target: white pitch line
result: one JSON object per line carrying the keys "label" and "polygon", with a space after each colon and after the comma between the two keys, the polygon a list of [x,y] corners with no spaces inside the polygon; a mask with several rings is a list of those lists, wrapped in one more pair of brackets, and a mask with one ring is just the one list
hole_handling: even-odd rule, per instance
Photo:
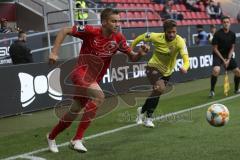
{"label": "white pitch line", "polygon": [[18,158],[22,158],[32,160],[47,160],[45,158],[34,156],[30,155],[32,156],[27,155],[29,156],[24,155],[26,156],[22,156]]}
{"label": "white pitch line", "polygon": [[[229,97],[214,101],[200,105],[190,108],[182,110],[175,112],[170,113],[162,116],[157,117],[153,120],[159,120],[175,115],[179,114],[193,110],[199,109],[204,107],[206,106],[210,106],[212,104],[221,102],[233,99],[240,96],[240,94],[239,94],[237,95],[236,95]],[[137,126],[139,125],[137,124],[132,124],[125,126],[121,127],[111,130],[106,131],[92,135],[85,137],[84,140],[92,139],[98,137],[106,135],[120,131]],[[1,160],[12,160],[23,157],[24,156],[31,156],[31,155],[43,152],[48,151],[48,147],[46,148],[44,148],[30,152],[14,156],[3,159]],[[67,142],[57,145],[59,147],[67,146],[69,143],[70,142]]]}

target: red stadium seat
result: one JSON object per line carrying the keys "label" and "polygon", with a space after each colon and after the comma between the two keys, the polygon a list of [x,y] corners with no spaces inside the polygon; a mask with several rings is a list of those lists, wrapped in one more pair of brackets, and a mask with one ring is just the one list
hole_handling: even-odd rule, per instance
{"label": "red stadium seat", "polygon": [[156,18],[155,17],[153,13],[154,12],[147,12],[147,15],[148,19],[152,20]]}
{"label": "red stadium seat", "polygon": [[146,26],[144,21],[138,21],[138,27],[145,27]]}
{"label": "red stadium seat", "polygon": [[136,21],[131,21],[130,23],[130,27],[138,27],[138,25]]}
{"label": "red stadium seat", "polygon": [[184,16],[185,19],[192,19],[192,16],[190,12],[183,12],[185,13]]}
{"label": "red stadium seat", "polygon": [[221,20],[219,19],[217,19],[216,22],[216,24],[221,24]]}
{"label": "red stadium seat", "polygon": [[216,19],[211,19],[210,22],[210,24],[217,24],[217,23]]}
{"label": "red stadium seat", "polygon": [[185,6],[186,5],[180,4],[180,11],[187,11],[187,10]]}
{"label": "red stadium seat", "polygon": [[[210,20],[212,19],[208,19],[206,20],[207,24],[216,24],[215,23],[215,21]],[[212,22],[213,22],[214,23],[212,23]]]}
{"label": "red stadium seat", "polygon": [[127,12],[127,17],[128,19],[132,19],[135,18],[133,12]]}
{"label": "red stadium seat", "polygon": [[154,4],[148,4],[148,8],[154,9]]}
{"label": "red stadium seat", "polygon": [[141,11],[140,13],[141,17],[145,19],[147,15],[147,12]]}
{"label": "red stadium seat", "polygon": [[177,10],[177,9],[176,5],[172,5],[172,10]]}
{"label": "red stadium seat", "polygon": [[203,19],[202,22],[203,25],[208,24],[208,21],[205,19]]}
{"label": "red stadium seat", "polygon": [[119,14],[121,19],[123,19],[127,17],[126,12],[120,12],[120,14]]}
{"label": "red stadium seat", "polygon": [[197,20],[197,24],[203,24],[203,20],[199,19]]}
{"label": "red stadium seat", "polygon": [[198,18],[196,12],[189,12],[191,13],[191,17],[194,19],[197,19]]}
{"label": "red stadium seat", "polygon": [[160,26],[160,25],[159,21],[155,20],[151,21],[150,20],[148,25],[150,26],[154,26],[155,27]]}
{"label": "red stadium seat", "polygon": [[182,25],[182,21],[177,21],[177,25],[180,26]]}
{"label": "red stadium seat", "polygon": [[146,8],[144,9],[148,8],[148,5],[147,4],[142,4],[142,8]]}
{"label": "red stadium seat", "polygon": [[124,7],[121,3],[119,3],[116,5],[117,6],[115,7],[120,9]]}
{"label": "red stadium seat", "polygon": [[198,21],[196,20],[192,20],[191,23],[191,25],[197,25],[198,23]]}
{"label": "red stadium seat", "polygon": [[130,6],[127,8],[134,8],[135,9],[136,8],[136,4],[132,3],[128,5]]}
{"label": "red stadium seat", "polygon": [[182,25],[191,25],[192,23],[192,21],[190,20],[183,20],[182,23]]}
{"label": "red stadium seat", "polygon": [[134,12],[133,13],[134,17],[137,18],[142,18],[140,14],[141,13],[136,11]]}
{"label": "red stadium seat", "polygon": [[163,5],[159,4],[154,4],[154,10],[159,12],[160,11],[164,10],[163,9]]}

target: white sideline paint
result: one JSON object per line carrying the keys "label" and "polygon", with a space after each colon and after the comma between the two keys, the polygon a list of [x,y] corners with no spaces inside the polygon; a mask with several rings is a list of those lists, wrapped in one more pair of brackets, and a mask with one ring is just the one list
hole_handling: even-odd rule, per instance
{"label": "white sideline paint", "polygon": [[[202,108],[206,106],[210,106],[212,104],[221,102],[233,99],[240,96],[240,94],[225,98],[211,102],[200,105],[190,108],[182,110],[175,112],[170,113],[162,116],[157,117],[153,120],[159,120],[175,115],[190,111]],[[47,148],[49,147],[45,148],[44,148],[30,152],[14,156],[3,159],[1,160],[13,160],[19,158],[24,158],[34,160],[45,160],[44,158],[31,155],[39,153],[50,150]],[[111,130],[106,131],[92,135],[89,136],[84,138],[84,140],[92,139],[98,137],[109,134],[113,133],[126,129],[131,128],[139,125],[137,124],[132,124],[125,126],[121,127]],[[69,142],[66,142],[56,146],[61,147],[69,145]]]}
{"label": "white sideline paint", "polygon": [[18,158],[22,158],[32,160],[47,160],[44,158],[30,155],[25,155]]}

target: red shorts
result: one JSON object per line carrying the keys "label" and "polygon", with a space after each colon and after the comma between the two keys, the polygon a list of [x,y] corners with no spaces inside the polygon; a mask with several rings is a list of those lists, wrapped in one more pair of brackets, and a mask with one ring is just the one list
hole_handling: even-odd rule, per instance
{"label": "red shorts", "polygon": [[80,101],[80,102],[83,107],[87,103],[90,98],[89,96],[88,98],[87,90],[89,87],[91,85],[95,83],[99,83],[99,77],[97,77],[89,71],[87,73],[87,67],[83,66],[76,68],[72,73],[71,77],[72,81],[75,86],[74,99]]}

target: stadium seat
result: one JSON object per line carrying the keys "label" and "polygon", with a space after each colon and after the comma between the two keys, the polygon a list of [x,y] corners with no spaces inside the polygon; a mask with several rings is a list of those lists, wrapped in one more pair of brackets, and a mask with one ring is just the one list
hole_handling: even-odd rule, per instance
{"label": "stadium seat", "polygon": [[207,24],[215,24],[215,20],[213,21],[210,19],[208,19],[206,20]]}
{"label": "stadium seat", "polygon": [[127,16],[125,12],[120,12],[120,17],[121,19],[125,19]]}
{"label": "stadium seat", "polygon": [[203,18],[202,23],[203,25],[208,24],[208,20],[204,19]]}
{"label": "stadium seat", "polygon": [[134,3],[130,3],[129,5],[128,3],[128,8],[134,8],[135,9],[136,8],[136,4]]}
{"label": "stadium seat", "polygon": [[221,24],[221,20],[220,19],[216,19],[216,24]]}
{"label": "stadium seat", "polygon": [[198,21],[196,20],[192,20],[191,23],[191,25],[197,25],[198,23]]}
{"label": "stadium seat", "polygon": [[153,20],[155,19],[155,17],[153,13],[154,12],[147,12],[147,15],[148,19]]}
{"label": "stadium seat", "polygon": [[130,19],[134,19],[135,18],[133,12],[127,12],[127,18]]}
{"label": "stadium seat", "polygon": [[154,6],[154,10],[158,12],[162,11],[163,9],[163,5],[159,4],[155,4]]}
{"label": "stadium seat", "polygon": [[211,24],[217,24],[217,23],[216,19],[211,19],[210,22],[211,20]]}
{"label": "stadium seat", "polygon": [[123,8],[123,5],[121,3],[117,3],[116,8],[120,8],[119,9]]}
{"label": "stadium seat", "polygon": [[182,25],[182,21],[177,21],[177,25],[180,26]]}
{"label": "stadium seat", "polygon": [[184,19],[192,19],[192,16],[190,12],[183,12],[184,14]]}
{"label": "stadium seat", "polygon": [[196,13],[198,12],[190,12],[191,14],[192,19],[198,19],[197,14]]}
{"label": "stadium seat", "polygon": [[[112,4],[117,7],[116,8],[124,10],[129,9],[127,12],[121,12],[120,15],[121,18],[126,20],[127,17],[130,20],[135,20],[128,24],[124,23],[121,23],[124,27],[129,26],[133,27],[137,27],[146,26],[145,22],[143,20],[147,19],[148,17],[150,26],[157,26],[162,23],[157,22],[161,19],[159,12],[161,12],[162,11],[164,6],[163,3],[166,0],[158,0],[158,4],[154,1],[150,0],[101,0],[102,3],[108,5]],[[210,19],[209,15],[206,13],[206,9],[202,2],[194,7],[198,7],[202,10],[199,12],[194,12],[188,9],[187,9],[185,5],[181,3],[178,3],[178,0],[174,0],[174,4],[172,8],[173,10],[177,10],[179,12],[184,15],[184,20],[180,21],[177,21],[178,25],[182,25],[211,24],[221,24],[220,20],[218,20]],[[154,9],[151,11],[147,10],[149,11],[146,12],[142,10],[131,10],[134,9],[148,9],[146,8]],[[232,18],[231,21],[232,23],[236,23],[236,19]],[[109,8],[113,8],[115,7],[111,7]]]}
{"label": "stadium seat", "polygon": [[183,20],[182,23],[182,25],[191,25],[192,23],[192,21],[190,20]]}
{"label": "stadium seat", "polygon": [[138,23],[135,21],[130,21],[129,24],[130,22],[130,27],[138,27]]}
{"label": "stadium seat", "polygon": [[138,21],[138,26],[141,27],[145,27],[146,25],[144,21]]}
{"label": "stadium seat", "polygon": [[152,4],[148,4],[148,8],[154,9],[154,6],[156,5]]}
{"label": "stadium seat", "polygon": [[159,21],[157,20],[153,20],[148,22],[150,23],[147,25],[152,26],[156,27],[161,25]]}
{"label": "stadium seat", "polygon": [[198,19],[197,22],[197,24],[203,24],[203,21],[200,19]]}
{"label": "stadium seat", "polygon": [[180,11],[187,11],[187,10],[185,6],[186,5],[180,4]]}

